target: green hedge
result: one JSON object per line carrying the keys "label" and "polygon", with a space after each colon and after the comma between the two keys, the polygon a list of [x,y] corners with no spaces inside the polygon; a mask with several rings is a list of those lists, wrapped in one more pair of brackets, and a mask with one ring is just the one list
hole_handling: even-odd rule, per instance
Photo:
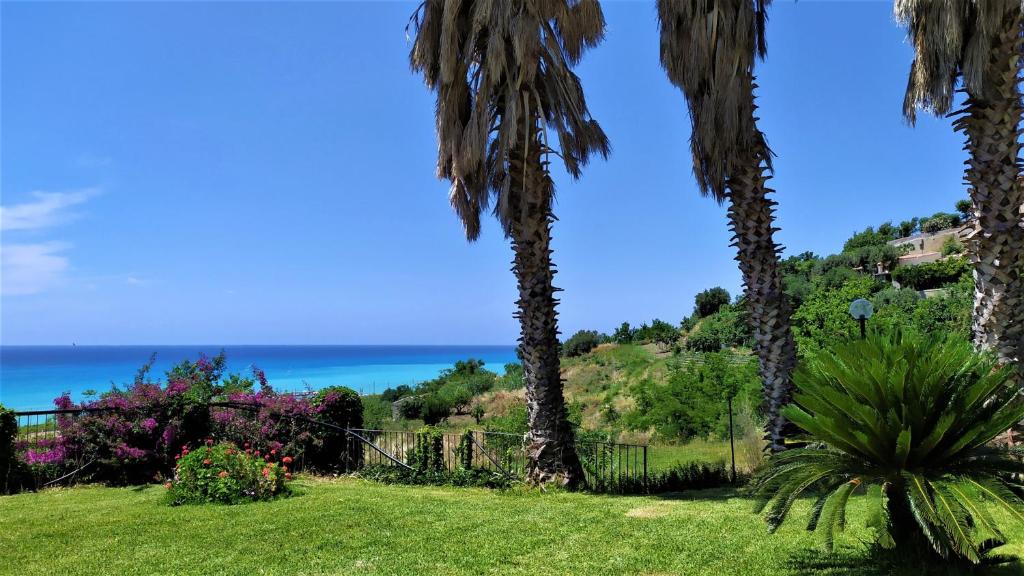
{"label": "green hedge", "polygon": [[25,476],[23,467],[16,455],[15,444],[18,428],[15,412],[0,405],[0,494],[8,494],[17,492],[23,487]]}
{"label": "green hedge", "polygon": [[969,273],[971,269],[970,264],[965,257],[955,257],[924,264],[900,266],[893,271],[893,279],[899,282],[901,286],[908,287],[918,290],[924,290],[938,288],[947,284],[957,282],[965,273]]}

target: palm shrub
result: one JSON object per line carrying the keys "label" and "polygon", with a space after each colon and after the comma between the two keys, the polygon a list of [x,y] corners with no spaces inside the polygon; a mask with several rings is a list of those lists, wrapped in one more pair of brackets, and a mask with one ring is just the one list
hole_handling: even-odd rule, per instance
{"label": "palm shrub", "polygon": [[795,403],[786,407],[783,415],[806,432],[813,444],[776,455],[753,482],[758,513],[767,508],[767,520],[771,531],[780,526],[798,497],[809,490],[818,493],[806,527],[823,534],[828,549],[845,525],[847,505],[854,491],[865,490],[879,543],[884,548],[932,550],[945,558],[979,564],[988,550],[1006,541],[990,510],[1001,507],[1012,520],[1024,520],[1024,486],[1020,482],[1023,450],[994,445],[991,440],[1024,417],[1024,405],[1008,382],[1009,368],[997,366],[993,357],[976,354],[965,340],[915,337],[897,332],[842,344],[810,356],[795,373]]}

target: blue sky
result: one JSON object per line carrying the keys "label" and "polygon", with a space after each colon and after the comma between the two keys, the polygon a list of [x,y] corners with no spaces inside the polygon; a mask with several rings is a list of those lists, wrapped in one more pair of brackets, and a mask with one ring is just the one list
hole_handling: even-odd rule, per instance
{"label": "blue sky", "polygon": [[[414,3],[5,3],[0,4],[2,255],[0,339],[4,344],[231,343],[513,343],[517,334],[510,248],[491,218],[480,241],[468,245],[446,201],[447,184],[436,180],[432,96],[408,69],[404,28]],[[915,129],[902,122],[900,109],[911,53],[885,2],[777,2],[770,12],[768,61],[758,67],[761,124],[775,153],[779,238],[789,253],[836,251],[849,234],[868,225],[946,210],[964,195],[962,139],[946,120],[921,117]],[[722,208],[699,195],[691,172],[685,102],[660,71],[654,2],[604,2],[608,38],[578,67],[592,112],[612,140],[612,157],[592,164],[578,183],[557,173],[559,221],[554,230],[563,333],[586,327],[609,331],[625,319],[635,324],[658,316],[676,323],[691,310],[695,292],[719,284],[736,294],[740,284]]]}

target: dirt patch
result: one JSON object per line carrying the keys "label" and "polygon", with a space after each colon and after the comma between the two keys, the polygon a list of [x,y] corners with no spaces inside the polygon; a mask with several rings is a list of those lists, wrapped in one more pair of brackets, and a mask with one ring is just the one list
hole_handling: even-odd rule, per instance
{"label": "dirt patch", "polygon": [[642,506],[628,510],[625,514],[626,517],[635,518],[642,518],[646,519],[663,517],[668,515],[670,511],[670,506],[666,504],[656,504],[654,505]]}

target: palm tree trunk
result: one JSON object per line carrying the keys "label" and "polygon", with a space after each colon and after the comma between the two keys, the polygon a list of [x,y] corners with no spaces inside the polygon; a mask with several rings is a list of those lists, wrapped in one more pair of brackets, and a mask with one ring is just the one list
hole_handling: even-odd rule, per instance
{"label": "palm tree trunk", "polygon": [[553,482],[572,488],[582,485],[585,477],[575,447],[574,433],[568,421],[560,370],[557,316],[550,243],[551,236],[553,185],[542,157],[543,146],[538,124],[534,122],[531,131],[522,137],[511,155],[509,170],[511,177],[510,203],[511,219],[510,233],[514,253],[513,270],[516,275],[519,293],[517,316],[521,324],[520,353],[523,362],[529,430],[527,437],[527,481],[537,484]]}
{"label": "palm tree trunk", "polygon": [[790,309],[784,293],[778,258],[781,248],[773,240],[775,202],[766,197],[772,190],[766,187],[768,177],[760,155],[753,150],[728,181],[729,197],[728,215],[744,284],[746,297],[764,391],[767,434],[770,449],[774,452],[785,450],[784,439],[788,432],[787,421],[779,412],[791,399],[791,375],[796,363],[796,347],[790,324]]}
{"label": "palm tree trunk", "polygon": [[974,343],[979,349],[995,351],[1002,362],[1017,366],[1016,378],[1019,385],[1024,385],[1024,370],[1021,366],[1021,349],[1024,336],[1024,284],[1021,277],[1024,264],[1024,183],[1021,179],[1020,138],[1021,134],[1022,106],[1018,83],[1021,64],[1023,19],[1019,8],[1011,5],[1006,14],[999,40],[995,41],[985,70],[983,94],[971,94],[954,127],[965,132],[970,156],[965,174],[978,227],[970,238],[969,249],[974,265],[975,289],[973,327]]}

